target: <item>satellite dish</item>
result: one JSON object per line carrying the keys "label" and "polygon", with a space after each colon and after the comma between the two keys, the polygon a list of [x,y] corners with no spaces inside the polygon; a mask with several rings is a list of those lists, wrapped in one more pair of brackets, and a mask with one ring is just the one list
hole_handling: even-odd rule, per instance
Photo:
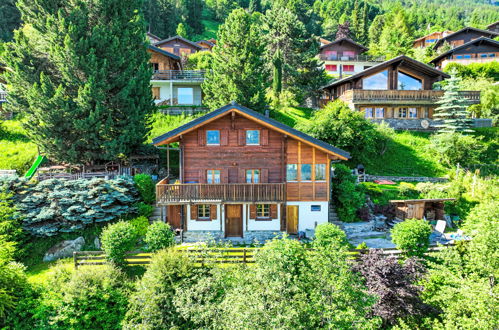
{"label": "satellite dish", "polygon": [[425,119],[421,121],[421,127],[425,129],[428,129],[430,125],[429,121]]}

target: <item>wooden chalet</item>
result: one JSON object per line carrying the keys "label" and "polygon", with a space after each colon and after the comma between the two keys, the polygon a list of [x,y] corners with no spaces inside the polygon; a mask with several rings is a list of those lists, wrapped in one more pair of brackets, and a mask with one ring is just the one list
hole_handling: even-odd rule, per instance
{"label": "wooden chalet", "polygon": [[499,21],[497,21],[487,26],[487,30],[497,33],[499,33]]}
{"label": "wooden chalet", "polygon": [[[348,38],[341,38],[331,42],[324,44],[320,47],[319,59],[323,61],[325,70],[331,75],[341,77],[354,74],[362,71],[373,66],[378,63],[383,61],[384,57],[374,57],[363,54],[369,49],[364,46]],[[326,40],[321,38],[321,42]]]}
{"label": "wooden chalet", "polygon": [[[433,120],[433,111],[438,106],[436,102],[443,95],[443,91],[431,89],[434,83],[450,76],[428,65],[403,55],[367,69],[359,73],[333,82],[323,88],[322,105],[337,99],[346,102],[353,111],[360,111],[364,113],[365,117],[375,122],[385,121],[396,129],[432,129],[435,124]],[[480,92],[460,92],[472,103],[479,103]]]}
{"label": "wooden chalet", "polygon": [[155,35],[150,32],[148,32],[147,31],[146,36],[151,44],[154,44],[162,40],[161,39],[161,38]]}
{"label": "wooden chalet", "polygon": [[156,42],[154,45],[155,46],[162,49],[174,54],[178,56],[187,56],[202,50],[203,48],[202,46],[194,42],[177,35],[173,37]]}
{"label": "wooden chalet", "polygon": [[480,29],[471,27],[467,27],[458,31],[443,37],[434,43],[433,49],[438,50],[446,43],[450,44],[452,48],[458,47],[463,45],[473,40],[477,39],[481,37],[490,38],[492,39],[499,36],[499,33],[487,30]]}
{"label": "wooden chalet", "polygon": [[315,228],[317,224],[327,222],[330,198],[331,161],[348,160],[348,153],[238,104],[232,103],[209,113],[163,135],[153,139],[153,145],[164,146],[179,143],[179,161],[180,171],[178,179],[168,178],[159,182],[156,187],[157,205],[162,207],[167,221],[175,228],[183,228],[185,240],[201,240],[208,234],[215,238],[240,237],[250,241],[255,238],[260,240],[269,239],[282,232],[293,234]]}
{"label": "wooden chalet", "polygon": [[203,49],[203,50],[207,51],[211,51],[212,49],[215,45],[215,43],[209,40],[201,40],[196,42],[196,44],[200,45]]}
{"label": "wooden chalet", "polygon": [[439,199],[426,199],[404,200],[390,200],[389,202],[395,206],[395,217],[402,220],[409,219],[425,219],[430,221],[437,220],[444,220],[444,216],[445,214],[444,210],[445,202],[450,202],[456,200],[453,198],[443,198]]}
{"label": "wooden chalet", "polygon": [[431,46],[432,46],[439,40],[453,33],[453,31],[451,31],[445,30],[447,31],[438,32],[434,32],[419,38],[415,40],[413,44],[413,48],[425,48]]}
{"label": "wooden chalet", "polygon": [[462,45],[445,52],[433,59],[433,60],[429,62],[439,69],[443,69],[448,63],[457,63],[461,64],[480,63],[498,61],[499,57],[499,41],[484,37],[480,37],[480,38],[472,40]]}

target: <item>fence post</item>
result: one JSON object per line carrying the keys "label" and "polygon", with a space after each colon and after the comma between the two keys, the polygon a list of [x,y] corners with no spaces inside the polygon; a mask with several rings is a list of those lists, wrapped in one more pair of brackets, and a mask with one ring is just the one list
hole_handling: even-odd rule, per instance
{"label": "fence post", "polygon": [[75,269],[79,268],[78,267],[78,264],[77,253],[75,250],[73,253],[73,258]]}
{"label": "fence post", "polygon": [[246,252],[246,248],[244,248],[243,251],[243,262],[245,265],[247,261],[246,260],[247,255]]}

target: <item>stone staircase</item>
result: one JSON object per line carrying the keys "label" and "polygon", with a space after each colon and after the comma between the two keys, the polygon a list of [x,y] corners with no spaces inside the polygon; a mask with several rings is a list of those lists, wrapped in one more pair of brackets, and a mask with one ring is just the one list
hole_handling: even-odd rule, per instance
{"label": "stone staircase", "polygon": [[339,218],[336,212],[335,206],[331,203],[329,204],[328,215],[328,222],[333,223],[339,222]]}
{"label": "stone staircase", "polygon": [[158,222],[158,221],[162,221],[162,219],[161,215],[162,215],[161,211],[161,207],[155,206],[154,207],[153,212],[151,216],[150,218],[149,216],[149,223]]}

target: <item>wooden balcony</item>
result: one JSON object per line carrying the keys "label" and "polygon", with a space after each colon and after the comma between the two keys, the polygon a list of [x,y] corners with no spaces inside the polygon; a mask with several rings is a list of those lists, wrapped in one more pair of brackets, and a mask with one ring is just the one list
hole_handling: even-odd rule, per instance
{"label": "wooden balcony", "polygon": [[201,70],[156,70],[153,74],[153,80],[173,80],[194,81],[203,81],[205,77],[205,71]]}
{"label": "wooden balcony", "polygon": [[[348,90],[338,98],[348,103],[361,104],[403,104],[414,105],[418,104],[425,105],[435,104],[443,95],[445,91],[439,90],[366,90],[357,89],[353,90]],[[469,101],[470,104],[476,104],[480,102],[480,91],[461,91],[459,94]]]}
{"label": "wooden balcony", "polygon": [[371,56],[362,54],[358,55],[344,55],[346,56],[338,55],[330,55],[320,54],[319,56],[320,60],[324,61],[328,61],[361,62],[384,62],[386,57],[382,56]]}
{"label": "wooden balcony", "polygon": [[178,204],[194,202],[206,203],[235,202],[281,202],[285,201],[285,183],[241,184],[164,184],[161,182],[156,185],[156,197],[158,205]]}

